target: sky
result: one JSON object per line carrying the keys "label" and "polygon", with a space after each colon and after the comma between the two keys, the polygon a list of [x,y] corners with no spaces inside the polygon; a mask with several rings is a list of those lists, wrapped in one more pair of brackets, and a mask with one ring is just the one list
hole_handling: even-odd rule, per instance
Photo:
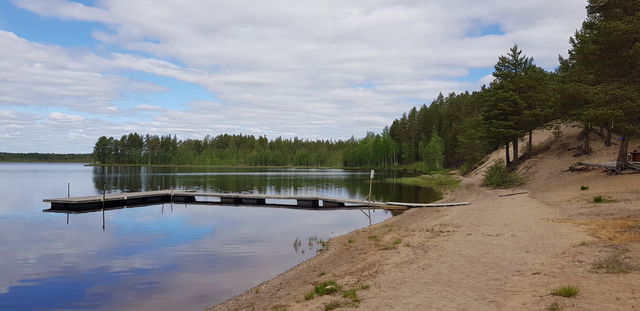
{"label": "sky", "polygon": [[364,136],[368,131],[378,132],[412,107],[430,103],[439,93],[473,91],[490,82],[494,63],[515,43],[540,66],[548,70],[556,69],[558,55],[566,55],[569,38],[584,20],[586,0],[430,0],[327,0],[323,1],[287,0],[260,1],[254,0],[219,1],[215,0],[0,0],[0,152],[89,153],[100,135],[119,137],[131,132],[171,135],[184,139],[228,133],[317,139],[345,139]]}

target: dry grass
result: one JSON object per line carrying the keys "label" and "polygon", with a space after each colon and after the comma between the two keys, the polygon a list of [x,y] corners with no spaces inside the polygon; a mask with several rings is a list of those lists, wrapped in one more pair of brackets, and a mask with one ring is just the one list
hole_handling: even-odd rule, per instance
{"label": "dry grass", "polygon": [[586,228],[587,232],[598,239],[611,241],[617,244],[623,244],[635,242],[640,242],[640,218],[612,218],[608,219],[579,220],[573,219],[557,219],[553,222],[566,223],[572,223]]}
{"label": "dry grass", "polygon": [[615,274],[623,273],[627,273],[635,269],[630,263],[626,262],[625,254],[630,250],[622,248],[612,251],[610,255],[594,263],[594,269],[608,273]]}

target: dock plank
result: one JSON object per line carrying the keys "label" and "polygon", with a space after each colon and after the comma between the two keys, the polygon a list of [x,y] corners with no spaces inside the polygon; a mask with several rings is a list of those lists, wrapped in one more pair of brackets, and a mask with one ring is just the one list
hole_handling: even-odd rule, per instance
{"label": "dock plank", "polygon": [[154,191],[111,193],[104,195],[97,195],[77,197],[44,199],[43,201],[51,204],[53,209],[83,210],[83,204],[88,209],[95,208],[97,202],[103,205],[105,201],[111,207],[130,204],[129,203],[138,205],[163,203],[164,201],[171,202],[214,203],[216,202],[198,202],[195,197],[216,197],[221,199],[232,199],[231,202],[254,202],[258,205],[271,205],[275,203],[267,203],[266,200],[295,200],[296,204],[285,204],[277,203],[277,205],[320,208],[319,202],[327,202],[327,208],[364,208],[368,207],[392,210],[398,210],[410,208],[427,207],[459,206],[471,204],[469,202],[451,203],[417,203],[395,202],[384,202],[317,196],[273,195],[259,194],[223,193],[165,190],[158,190]]}

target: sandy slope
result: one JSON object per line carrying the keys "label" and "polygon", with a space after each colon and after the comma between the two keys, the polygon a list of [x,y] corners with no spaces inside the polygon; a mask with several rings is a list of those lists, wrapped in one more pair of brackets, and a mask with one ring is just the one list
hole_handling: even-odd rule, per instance
{"label": "sandy slope", "polygon": [[[447,197],[446,201],[471,201],[471,206],[411,210],[377,225],[332,239],[327,251],[264,284],[213,308],[217,310],[324,310],[324,304],[333,301],[348,301],[338,295],[318,297],[305,302],[304,297],[320,281],[335,280],[347,289],[369,284],[369,289],[358,290],[360,310],[544,310],[554,302],[564,310],[640,310],[640,272],[608,274],[594,268],[594,263],[618,249],[625,249],[624,263],[640,267],[640,174],[609,176],[598,170],[586,172],[563,172],[575,161],[615,160],[616,147],[604,148],[599,140],[592,142],[595,152],[590,156],[575,158],[578,129],[567,127],[558,140],[545,130],[535,135],[535,144],[545,151],[521,165],[521,173],[528,177],[528,183],[518,189],[490,190],[480,186],[482,173],[491,162],[502,158],[504,151],[495,152],[485,164],[464,180],[460,188]],[[577,285],[582,290],[576,298],[563,298],[550,295],[551,290],[565,284]],[[617,203],[595,204],[590,202],[595,194],[617,199]],[[524,191],[528,193],[503,197],[499,195]],[[589,190],[580,191],[580,185],[589,186]]]}

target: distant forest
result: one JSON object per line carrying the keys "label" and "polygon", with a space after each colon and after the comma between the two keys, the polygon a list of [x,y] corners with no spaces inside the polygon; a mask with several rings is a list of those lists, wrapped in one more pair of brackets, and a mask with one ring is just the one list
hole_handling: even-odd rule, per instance
{"label": "distant forest", "polygon": [[65,163],[87,163],[92,162],[92,154],[65,154],[43,153],[8,153],[0,152],[0,162],[42,162]]}
{"label": "distant forest", "polygon": [[505,163],[514,168],[524,156],[533,149],[530,138],[533,131],[566,122],[581,124],[583,128],[583,153],[590,153],[589,136],[595,132],[605,136],[605,144],[610,145],[613,132],[620,137],[618,162],[625,162],[629,138],[640,135],[640,1],[614,0],[589,0],[586,19],[579,30],[569,39],[570,45],[567,58],[559,57],[559,67],[551,72],[542,69],[515,44],[505,55],[498,57],[493,73],[494,81],[477,91],[438,96],[431,104],[413,108],[394,121],[379,134],[369,133],[365,138],[334,141],[330,140],[272,139],[247,135],[223,135],[196,140],[190,139],[182,140],[169,136],[142,135],[134,133],[117,138],[103,136],[96,142],[93,154],[94,161],[101,164],[232,165],[265,165],[368,167],[416,167],[422,170],[436,170],[459,167],[468,170],[487,154],[501,146],[505,147]]}

